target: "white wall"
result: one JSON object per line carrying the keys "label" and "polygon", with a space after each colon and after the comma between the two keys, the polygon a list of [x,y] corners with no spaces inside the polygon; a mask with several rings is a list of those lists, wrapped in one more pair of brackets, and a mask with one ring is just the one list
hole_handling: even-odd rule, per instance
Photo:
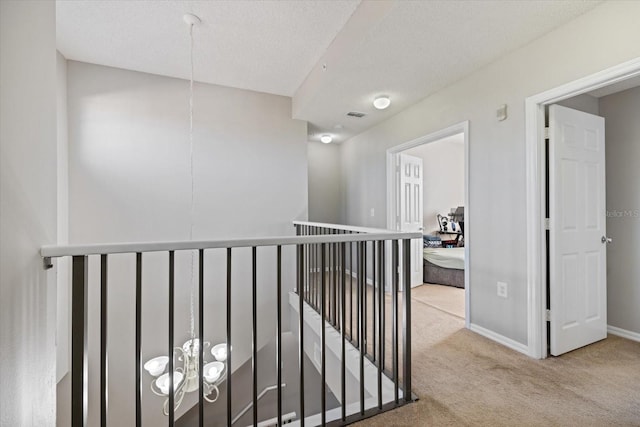
{"label": "white wall", "polygon": [[308,174],[309,196],[309,220],[314,222],[339,223],[341,214],[340,200],[340,150],[338,144],[325,144],[317,142],[308,142]]}
{"label": "white wall", "polygon": [[[427,98],[390,119],[342,144],[343,201],[346,205],[344,221],[356,225],[385,227],[386,202],[385,153],[388,148],[466,120],[470,120],[470,217],[465,220],[469,225],[471,322],[521,344],[527,344],[527,311],[525,211],[525,139],[524,102],[527,97],[640,56],[640,26],[636,25],[640,12],[640,2],[606,2],[589,12]],[[502,104],[508,104],[509,118],[501,123],[495,119],[495,110]],[[508,283],[508,299],[496,297],[496,281]],[[366,214],[373,207],[378,214],[373,219]]]}
{"label": "white wall", "polygon": [[437,214],[447,215],[451,209],[460,206],[464,206],[465,175],[464,164],[464,133],[426,144],[402,152],[423,159],[423,223],[424,229],[423,234],[434,234],[439,228]]}
{"label": "white wall", "polygon": [[607,235],[613,238],[613,243],[607,246],[607,302],[608,324],[640,335],[640,264],[636,261],[640,256],[640,192],[637,187],[640,181],[640,87],[600,98],[600,115],[605,117],[606,136],[607,200]]}
{"label": "white wall", "polygon": [[[70,61],[68,65],[70,243],[93,242],[187,240],[189,236],[190,190],[188,119],[188,81]],[[291,220],[307,220],[307,123],[291,119],[290,98],[204,84],[196,84],[194,105],[195,239],[290,235],[294,232]],[[110,256],[109,312],[110,344],[110,417],[115,424],[130,425],[133,419],[133,370],[134,340],[134,255]],[[166,353],[167,331],[168,278],[167,253],[146,255],[143,260],[143,360]],[[234,251],[232,310],[234,368],[239,367],[250,355],[251,334],[250,295],[251,276],[250,249]],[[205,336],[215,344],[224,340],[226,311],[225,290],[225,250],[207,251],[205,270]],[[275,328],[275,248],[258,250],[258,278],[259,346],[272,339]],[[190,254],[176,253],[176,345],[189,338]],[[162,399],[145,392],[143,400],[144,423],[157,426],[167,421],[161,414]],[[295,251],[284,248],[284,296],[294,287]],[[90,304],[96,304],[99,259],[91,259],[90,266],[92,281],[89,294]],[[98,360],[96,350],[98,331],[94,328],[90,334],[90,360]],[[95,420],[99,403],[94,384],[90,401],[90,417]],[[97,310],[90,310],[89,321],[97,324]],[[150,378],[145,373],[143,387],[147,391]],[[95,362],[90,375],[98,375]],[[177,414],[190,407],[187,401]]]}
{"label": "white wall", "polygon": [[0,185],[0,373],[2,383],[0,387],[0,426],[55,426],[55,353],[55,270],[44,271],[39,249],[43,245],[56,243],[56,53],[55,2],[4,1],[0,2]]}

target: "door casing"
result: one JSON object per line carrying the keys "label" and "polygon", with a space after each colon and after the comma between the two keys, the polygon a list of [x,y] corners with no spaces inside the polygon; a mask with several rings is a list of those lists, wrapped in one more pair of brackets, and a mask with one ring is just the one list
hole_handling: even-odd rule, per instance
{"label": "door casing", "polygon": [[528,355],[539,360],[547,357],[546,300],[547,296],[546,281],[546,267],[545,189],[546,185],[545,168],[545,106],[632,78],[640,76],[640,57],[530,97],[525,100],[526,166],[526,213],[527,271]]}
{"label": "door casing", "polygon": [[[469,191],[470,187],[469,182],[470,175],[469,170],[469,121],[465,121],[440,130],[389,148],[386,152],[387,201],[387,229],[396,229],[396,195],[397,181],[395,171],[395,167],[398,155],[403,151],[425,144],[437,141],[447,137],[463,133],[464,135],[464,175],[465,189],[464,198],[465,220],[464,240],[465,242],[465,327],[470,328],[471,321],[470,316],[470,296],[471,292],[470,273],[469,269],[470,263],[470,246],[473,243],[468,239],[470,227]],[[391,283],[391,268],[387,265],[387,283]]]}

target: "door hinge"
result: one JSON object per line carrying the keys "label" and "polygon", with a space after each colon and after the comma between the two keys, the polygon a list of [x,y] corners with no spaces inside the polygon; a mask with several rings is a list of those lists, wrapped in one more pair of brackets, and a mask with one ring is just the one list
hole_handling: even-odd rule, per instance
{"label": "door hinge", "polygon": [[545,230],[550,230],[550,218],[545,218],[544,222]]}
{"label": "door hinge", "polygon": [[43,268],[46,270],[53,268],[53,265],[51,257],[43,257]]}
{"label": "door hinge", "polygon": [[550,309],[546,309],[545,314],[545,320],[548,322],[552,321],[551,320],[551,313]]}
{"label": "door hinge", "polygon": [[545,127],[544,130],[544,139],[548,140],[549,138],[550,140],[550,129],[549,127]]}

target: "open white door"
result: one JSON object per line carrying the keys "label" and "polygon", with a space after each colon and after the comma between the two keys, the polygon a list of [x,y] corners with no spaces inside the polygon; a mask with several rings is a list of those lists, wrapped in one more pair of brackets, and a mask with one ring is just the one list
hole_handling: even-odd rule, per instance
{"label": "open white door", "polygon": [[[399,219],[399,227],[401,231],[414,232],[422,232],[423,228],[423,202],[422,198],[423,190],[423,162],[421,158],[400,154],[399,157],[399,177],[398,181],[399,185],[397,193],[399,201],[399,207],[398,211]],[[412,266],[411,278],[412,287],[423,284],[423,242],[421,238],[412,240],[411,266]]]}
{"label": "open white door", "polygon": [[606,241],[605,155],[604,118],[552,104],[549,109],[549,192],[550,226],[549,257],[550,267],[550,308],[551,312],[550,331],[551,354],[556,356],[606,338],[607,334],[606,291]]}

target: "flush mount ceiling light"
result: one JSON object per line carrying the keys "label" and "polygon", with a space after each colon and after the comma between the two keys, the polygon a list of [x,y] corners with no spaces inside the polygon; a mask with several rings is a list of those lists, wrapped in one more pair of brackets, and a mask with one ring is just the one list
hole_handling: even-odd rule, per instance
{"label": "flush mount ceiling light", "polygon": [[327,134],[323,135],[322,135],[320,139],[322,143],[323,143],[327,144],[332,142],[332,137],[329,135],[325,135]]}
{"label": "flush mount ceiling light", "polygon": [[379,96],[374,99],[373,104],[375,108],[381,110],[385,109],[389,107],[391,103],[391,101],[389,97],[385,95],[381,95],[383,96]]}

